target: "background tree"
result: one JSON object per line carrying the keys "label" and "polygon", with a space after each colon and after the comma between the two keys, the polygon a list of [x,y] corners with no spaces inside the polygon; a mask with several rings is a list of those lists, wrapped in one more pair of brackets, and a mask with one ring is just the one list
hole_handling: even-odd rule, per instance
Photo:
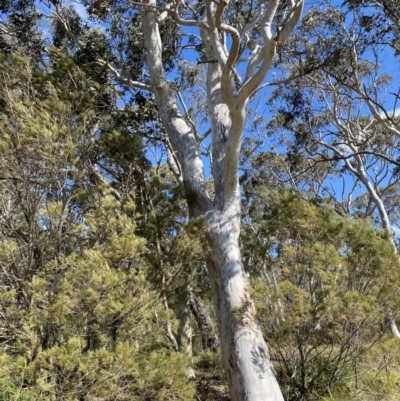
{"label": "background tree", "polygon": [[[293,39],[291,46],[282,51],[287,59],[288,76],[294,79],[304,71],[308,72],[284,88],[277,89],[269,104],[275,103],[277,113],[270,125],[271,131],[282,130],[290,161],[299,172],[306,166],[300,161],[305,158],[316,163],[326,162],[330,164],[332,173],[343,177],[343,183],[336,190],[327,183],[319,189],[319,194],[332,199],[343,214],[361,212],[360,204],[364,198],[364,216],[374,216],[382,227],[390,232],[396,223],[396,214],[390,211],[393,197],[398,188],[397,163],[398,122],[396,117],[397,95],[392,90],[393,78],[384,70],[383,57],[393,52],[392,45],[393,29],[380,29],[383,23],[382,16],[378,25],[365,23],[370,18],[364,14],[362,9],[358,11],[351,9],[329,7],[325,10],[311,9],[302,23],[300,40]],[[302,39],[305,34],[308,38],[308,47],[302,47]],[[336,192],[343,190],[342,195]]]}

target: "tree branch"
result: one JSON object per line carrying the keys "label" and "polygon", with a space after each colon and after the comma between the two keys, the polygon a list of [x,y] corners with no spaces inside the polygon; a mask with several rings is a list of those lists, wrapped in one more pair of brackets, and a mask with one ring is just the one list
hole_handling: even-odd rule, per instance
{"label": "tree branch", "polygon": [[[151,7],[141,11],[143,23],[143,34],[146,53],[147,65],[153,90],[162,122],[167,134],[173,150],[173,155],[176,155],[180,166],[190,214],[195,217],[204,214],[211,206],[211,201],[207,191],[203,164],[195,134],[192,128],[185,119],[180,112],[175,94],[171,88],[166,78],[162,60],[162,48],[157,20],[156,10]],[[146,5],[155,5],[155,0],[147,0]]]}
{"label": "tree branch", "polygon": [[175,22],[179,25],[188,26],[195,26],[204,29],[208,29],[208,27],[203,21],[189,20],[181,19],[177,10],[178,4],[177,2],[174,10],[170,9],[170,5],[164,8],[151,4],[141,3],[129,0],[129,4],[136,6],[143,10],[143,8],[147,8],[159,11],[163,13],[160,17],[156,18],[158,23],[160,23],[166,18],[166,14],[171,14],[174,18]]}
{"label": "tree branch", "polygon": [[304,4],[304,0],[299,0],[298,2],[293,5],[291,12],[288,17],[287,21],[284,26],[282,30],[277,33],[276,37],[276,41],[280,44],[284,42],[291,34],[299,21],[303,10]]}
{"label": "tree branch", "polygon": [[98,59],[96,63],[102,66],[103,66],[109,70],[114,76],[116,80],[120,83],[128,86],[132,88],[135,88],[147,91],[154,93],[154,92],[151,86],[147,84],[136,81],[131,80],[122,76],[114,67],[110,65],[110,63],[102,59]]}
{"label": "tree branch", "polygon": [[[261,29],[264,45],[260,53],[250,61],[246,72],[246,76],[244,84],[237,94],[237,99],[238,105],[244,105],[260,84],[265,77],[272,63],[275,56],[277,43],[272,36],[271,27],[272,21],[276,13],[279,2],[278,0],[269,1],[266,13],[261,23]],[[263,62],[257,72],[256,69],[260,62]]]}
{"label": "tree branch", "polygon": [[236,29],[229,25],[222,23],[221,18],[224,10],[228,3],[226,0],[222,0],[218,5],[215,18],[216,22],[216,27],[221,30],[225,32],[230,34],[232,38],[232,43],[228,58],[222,72],[222,90],[225,100],[230,107],[233,106],[232,99],[233,101],[233,81],[231,73],[233,72],[234,65],[238,56],[240,47],[240,37],[239,33]]}

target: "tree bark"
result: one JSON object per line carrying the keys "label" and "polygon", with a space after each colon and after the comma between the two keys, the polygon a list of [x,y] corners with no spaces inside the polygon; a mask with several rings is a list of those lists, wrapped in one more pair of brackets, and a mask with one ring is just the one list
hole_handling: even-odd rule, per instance
{"label": "tree bark", "polygon": [[393,335],[397,338],[400,338],[400,333],[397,326],[395,319],[395,316],[394,316],[392,311],[389,309],[387,312],[387,316],[389,321],[391,330]]}

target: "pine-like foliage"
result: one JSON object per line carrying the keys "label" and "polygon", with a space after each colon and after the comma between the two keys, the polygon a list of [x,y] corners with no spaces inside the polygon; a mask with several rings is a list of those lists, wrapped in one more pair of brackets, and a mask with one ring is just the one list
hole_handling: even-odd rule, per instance
{"label": "pine-like foliage", "polygon": [[396,400],[400,394],[394,384],[398,378],[398,341],[389,334],[388,310],[392,310],[396,316],[399,312],[399,262],[386,233],[375,229],[368,220],[355,220],[338,215],[332,208],[294,192],[285,190],[271,191],[260,186],[247,205],[249,212],[249,218],[244,226],[243,247],[252,273],[253,293],[264,333],[268,337],[278,376],[287,400],[320,400],[329,395],[328,400]]}
{"label": "pine-like foliage", "polygon": [[[193,387],[187,380],[185,372],[186,359],[169,345],[164,325],[170,321],[175,324],[159,297],[151,288],[147,278],[149,248],[147,240],[138,236],[135,218],[134,196],[116,190],[111,184],[111,179],[99,166],[101,143],[101,125],[113,125],[112,116],[103,112],[99,115],[98,101],[100,89],[66,57],[54,51],[47,71],[41,70],[19,54],[3,58],[0,80],[0,245],[2,249],[0,257],[1,276],[0,281],[0,400],[192,400]],[[143,155],[138,154],[137,160],[143,160]]]}

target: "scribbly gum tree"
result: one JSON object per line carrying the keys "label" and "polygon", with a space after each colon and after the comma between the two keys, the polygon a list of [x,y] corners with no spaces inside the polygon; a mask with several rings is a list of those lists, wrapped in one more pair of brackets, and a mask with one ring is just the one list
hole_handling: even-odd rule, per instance
{"label": "scribbly gum tree", "polygon": [[[150,79],[148,90],[152,92],[173,153],[170,159],[171,167],[183,184],[191,217],[204,216],[210,251],[208,267],[221,339],[221,349],[232,400],[283,400],[269,357],[267,347],[255,318],[253,303],[250,297],[239,248],[240,214],[240,193],[238,177],[240,148],[246,122],[246,103],[261,85],[273,62],[277,46],[287,38],[293,30],[300,17],[303,6],[303,1],[289,3],[276,1],[253,3],[249,11],[250,18],[235,27],[224,21],[225,10],[230,6],[228,1],[215,2],[205,1],[203,5],[191,4],[169,3],[160,10],[156,1],[151,0],[137,6],[142,18],[144,43],[146,51],[147,69]],[[206,181],[200,149],[201,139],[194,125],[182,111],[178,104],[176,96],[165,75],[163,64],[163,45],[160,34],[160,25],[166,20],[181,27],[190,26],[199,28],[203,52],[203,61],[207,69],[206,89],[207,97],[207,110],[211,131],[211,164],[215,195],[213,200],[206,189]],[[245,53],[251,36],[253,45],[253,53],[248,58],[245,73],[241,74],[237,68]],[[195,7],[203,7],[201,18],[186,19]],[[131,87],[144,88],[140,83],[130,82]]]}

